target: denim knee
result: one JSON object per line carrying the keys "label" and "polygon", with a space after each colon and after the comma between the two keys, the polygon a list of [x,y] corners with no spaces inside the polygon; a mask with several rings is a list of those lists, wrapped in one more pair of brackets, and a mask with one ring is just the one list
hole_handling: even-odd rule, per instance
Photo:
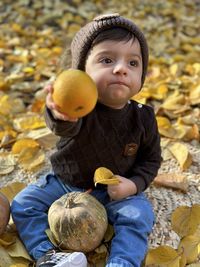
{"label": "denim knee", "polygon": [[151,232],[154,222],[154,214],[152,206],[148,199],[142,194],[139,195],[133,196],[132,196],[120,201],[115,201],[111,202],[107,205],[106,206],[108,214],[109,219],[113,225],[116,221],[121,224],[134,223],[135,227],[140,229],[143,225],[147,231]]}

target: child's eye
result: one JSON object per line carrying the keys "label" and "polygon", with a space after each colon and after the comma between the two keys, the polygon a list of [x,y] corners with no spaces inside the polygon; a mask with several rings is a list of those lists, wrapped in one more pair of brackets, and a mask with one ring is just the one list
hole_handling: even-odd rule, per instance
{"label": "child's eye", "polygon": [[130,60],[130,65],[136,67],[140,64],[139,63],[137,60],[132,60],[131,62]]}
{"label": "child's eye", "polygon": [[113,61],[109,58],[104,58],[100,61],[103,63],[108,64],[112,62]]}

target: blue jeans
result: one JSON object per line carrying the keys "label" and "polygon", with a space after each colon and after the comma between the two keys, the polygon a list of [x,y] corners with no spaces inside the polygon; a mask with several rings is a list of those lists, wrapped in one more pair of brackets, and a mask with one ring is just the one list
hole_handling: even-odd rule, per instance
{"label": "blue jeans", "polygon": [[[119,201],[110,201],[109,197],[106,190],[94,190],[90,193],[97,198],[105,207],[107,211],[109,222],[113,225],[115,234],[112,241],[110,254],[107,262],[106,267],[139,267],[144,259],[148,246],[148,236],[152,230],[154,220],[154,216],[150,202],[146,198],[143,193],[129,197]],[[79,191],[83,192],[84,190],[64,184],[53,174],[49,174],[40,178],[37,183],[29,185],[16,196],[13,201],[11,207],[12,215],[21,239],[30,255],[36,260],[45,254],[49,250],[55,248],[46,235],[45,230],[49,228],[48,221],[48,217],[47,213],[50,205],[64,194],[73,191]]]}

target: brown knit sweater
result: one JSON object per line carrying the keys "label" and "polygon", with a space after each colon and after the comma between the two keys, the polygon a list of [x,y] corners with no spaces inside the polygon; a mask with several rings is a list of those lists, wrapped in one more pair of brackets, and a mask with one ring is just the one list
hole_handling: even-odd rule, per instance
{"label": "brown knit sweater", "polygon": [[51,157],[51,161],[54,173],[64,182],[73,186],[80,187],[85,189],[94,188],[94,184],[93,179],[95,170],[99,167],[105,167],[111,170],[115,174],[128,178],[135,182],[138,190],[138,193],[146,189],[155,177],[160,166],[161,160],[160,138],[159,135],[153,109],[146,105],[142,105],[132,101],[122,109],[112,109],[102,104],[98,103],[93,111],[88,115],[76,122],[67,122],[54,119],[49,109],[45,109],[45,117],[47,125],[55,134],[61,137],[57,144],[57,151]]}

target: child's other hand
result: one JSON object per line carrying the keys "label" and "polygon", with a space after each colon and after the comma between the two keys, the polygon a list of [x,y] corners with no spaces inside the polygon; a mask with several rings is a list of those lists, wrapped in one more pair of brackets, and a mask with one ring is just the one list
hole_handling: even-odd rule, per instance
{"label": "child's other hand", "polygon": [[121,176],[117,176],[120,181],[120,183],[116,185],[109,185],[107,186],[107,190],[109,195],[112,200],[120,200],[129,196],[134,195],[137,193],[137,188],[134,182],[129,179],[126,178]]}
{"label": "child's other hand", "polygon": [[66,114],[59,111],[59,107],[54,103],[52,96],[53,91],[53,87],[52,84],[48,84],[44,89],[45,90],[47,94],[46,99],[46,106],[50,109],[52,113],[54,118],[59,120],[75,122],[79,119],[77,118],[72,118],[70,117]]}

